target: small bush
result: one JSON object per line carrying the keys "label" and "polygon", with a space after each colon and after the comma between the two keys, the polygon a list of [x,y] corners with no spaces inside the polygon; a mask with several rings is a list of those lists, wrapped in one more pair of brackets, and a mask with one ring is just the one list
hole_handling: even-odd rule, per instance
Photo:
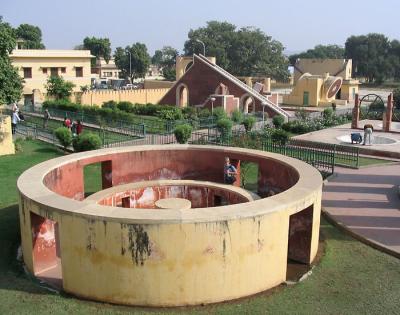
{"label": "small bush", "polygon": [[275,143],[282,145],[284,145],[288,142],[289,138],[289,133],[284,130],[280,129],[276,129],[272,131],[271,136],[271,140]]}
{"label": "small bush", "polygon": [[215,117],[216,117],[217,121],[221,119],[223,119],[227,118],[227,115],[224,109],[225,108],[219,107],[215,108],[214,107],[212,115]]}
{"label": "small bush", "polygon": [[282,126],[285,122],[285,120],[283,116],[281,115],[277,115],[275,116],[274,116],[272,121],[274,126],[278,129],[282,127]]}
{"label": "small bush", "polygon": [[223,118],[218,120],[216,125],[221,134],[221,136],[225,137],[230,135],[232,130],[233,123],[230,119],[226,118]]}
{"label": "small bush", "polygon": [[114,101],[106,101],[108,102],[104,102],[102,108],[109,108],[113,110],[116,110],[118,107],[118,103]]}
{"label": "small bush", "polygon": [[64,148],[65,149],[69,147],[71,145],[72,141],[72,134],[70,130],[68,128],[64,127],[59,127],[53,132],[60,143]]}
{"label": "small bush", "polygon": [[234,110],[231,114],[231,120],[235,122],[236,123],[242,123],[243,119],[243,114],[242,112],[238,110]]}
{"label": "small bush", "polygon": [[192,130],[192,126],[188,124],[183,124],[175,127],[174,132],[175,137],[178,143],[183,144],[187,143],[191,136]]}
{"label": "small bush", "polygon": [[310,113],[304,108],[300,108],[300,109],[295,111],[295,117],[300,120],[306,120],[310,117]]}
{"label": "small bush", "polygon": [[96,134],[88,132],[86,132],[73,139],[73,147],[76,152],[80,152],[99,149],[102,146],[100,137]]}
{"label": "small bush", "polygon": [[182,110],[183,117],[186,119],[197,119],[198,117],[197,113],[196,108],[191,106],[186,106],[188,107],[184,107]]}
{"label": "small bush", "polygon": [[398,88],[393,91],[394,108],[399,109],[400,109],[400,88]]}
{"label": "small bush", "polygon": [[164,120],[170,120],[168,121],[175,120],[182,120],[183,118],[182,110],[180,108],[176,107],[167,107],[158,111],[157,114],[158,117]]}
{"label": "small bush", "polygon": [[324,120],[332,120],[334,113],[333,109],[331,108],[325,108],[323,111],[322,115]]}
{"label": "small bush", "polygon": [[204,108],[200,110],[199,109],[198,116],[200,118],[207,118],[211,116],[211,113],[209,109],[208,108]]}
{"label": "small bush", "polygon": [[248,116],[245,118],[244,119],[242,123],[243,124],[246,131],[247,132],[251,131],[254,126],[256,122],[256,119],[252,116]]}

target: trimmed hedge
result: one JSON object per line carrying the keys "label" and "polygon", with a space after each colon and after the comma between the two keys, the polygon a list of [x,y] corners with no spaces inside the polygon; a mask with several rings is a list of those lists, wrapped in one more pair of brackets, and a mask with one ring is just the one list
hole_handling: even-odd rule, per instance
{"label": "trimmed hedge", "polygon": [[92,150],[100,149],[102,145],[100,137],[96,134],[89,132],[85,132],[74,138],[72,143],[73,147],[76,152],[80,152]]}
{"label": "trimmed hedge", "polygon": [[183,124],[175,127],[174,132],[175,137],[178,143],[183,144],[187,143],[191,136],[192,130],[192,126],[188,124]]}
{"label": "trimmed hedge", "polygon": [[60,143],[64,148],[65,149],[69,147],[71,145],[73,137],[71,132],[70,129],[69,129],[65,127],[59,127],[53,132]]}

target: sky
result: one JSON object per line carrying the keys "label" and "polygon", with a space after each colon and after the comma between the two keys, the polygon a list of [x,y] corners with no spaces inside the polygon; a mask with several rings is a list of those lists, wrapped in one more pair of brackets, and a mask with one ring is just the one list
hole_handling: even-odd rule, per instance
{"label": "sky", "polygon": [[146,44],[150,53],[167,45],[182,51],[189,30],[205,26],[207,21],[213,20],[229,22],[239,27],[254,26],[259,28],[268,35],[281,42],[289,53],[307,50],[319,44],[337,44],[343,46],[349,35],[359,35],[373,32],[382,33],[391,39],[400,39],[400,23],[398,17],[400,6],[400,0],[336,0],[332,1],[314,0],[282,0],[278,1],[258,0],[247,1],[243,0],[204,0],[200,1],[180,0],[146,0],[142,1],[116,0],[0,0],[0,14],[5,21],[16,27],[23,22],[41,27],[43,35],[43,41],[47,49],[71,49],[82,42],[85,36],[108,37],[114,49],[119,46],[124,47],[136,42],[141,42]]}

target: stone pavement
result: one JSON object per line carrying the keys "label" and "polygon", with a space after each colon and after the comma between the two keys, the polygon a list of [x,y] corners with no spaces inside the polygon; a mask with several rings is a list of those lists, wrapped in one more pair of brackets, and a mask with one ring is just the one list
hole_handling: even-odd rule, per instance
{"label": "stone pavement", "polygon": [[387,252],[400,258],[400,200],[398,192],[398,187],[400,184],[400,164],[387,165],[368,167],[357,170],[353,169],[339,168],[335,169],[337,176],[333,178],[325,185],[323,193],[323,208],[330,218],[334,219],[338,224],[342,225],[358,238],[363,240],[371,245]]}

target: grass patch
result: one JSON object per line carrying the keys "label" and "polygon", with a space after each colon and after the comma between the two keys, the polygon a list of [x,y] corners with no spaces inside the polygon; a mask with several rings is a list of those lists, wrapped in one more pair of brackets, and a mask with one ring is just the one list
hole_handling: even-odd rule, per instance
{"label": "grass patch", "polygon": [[[142,308],[113,306],[106,304],[82,301],[65,295],[59,295],[46,291],[22,272],[15,260],[16,250],[20,242],[16,184],[16,179],[26,169],[45,160],[62,155],[54,146],[36,141],[24,141],[22,144],[23,152],[15,155],[0,157],[0,314],[132,314],[306,314],[400,314],[400,260],[377,251],[344,234],[322,219],[321,231],[326,241],[326,252],[320,264],[314,270],[312,275],[305,281],[297,285],[229,303],[200,307],[177,309],[154,310]],[[96,188],[94,180],[98,178],[99,166],[94,165],[87,168],[88,187]],[[257,170],[253,167],[251,173],[254,179]]]}

